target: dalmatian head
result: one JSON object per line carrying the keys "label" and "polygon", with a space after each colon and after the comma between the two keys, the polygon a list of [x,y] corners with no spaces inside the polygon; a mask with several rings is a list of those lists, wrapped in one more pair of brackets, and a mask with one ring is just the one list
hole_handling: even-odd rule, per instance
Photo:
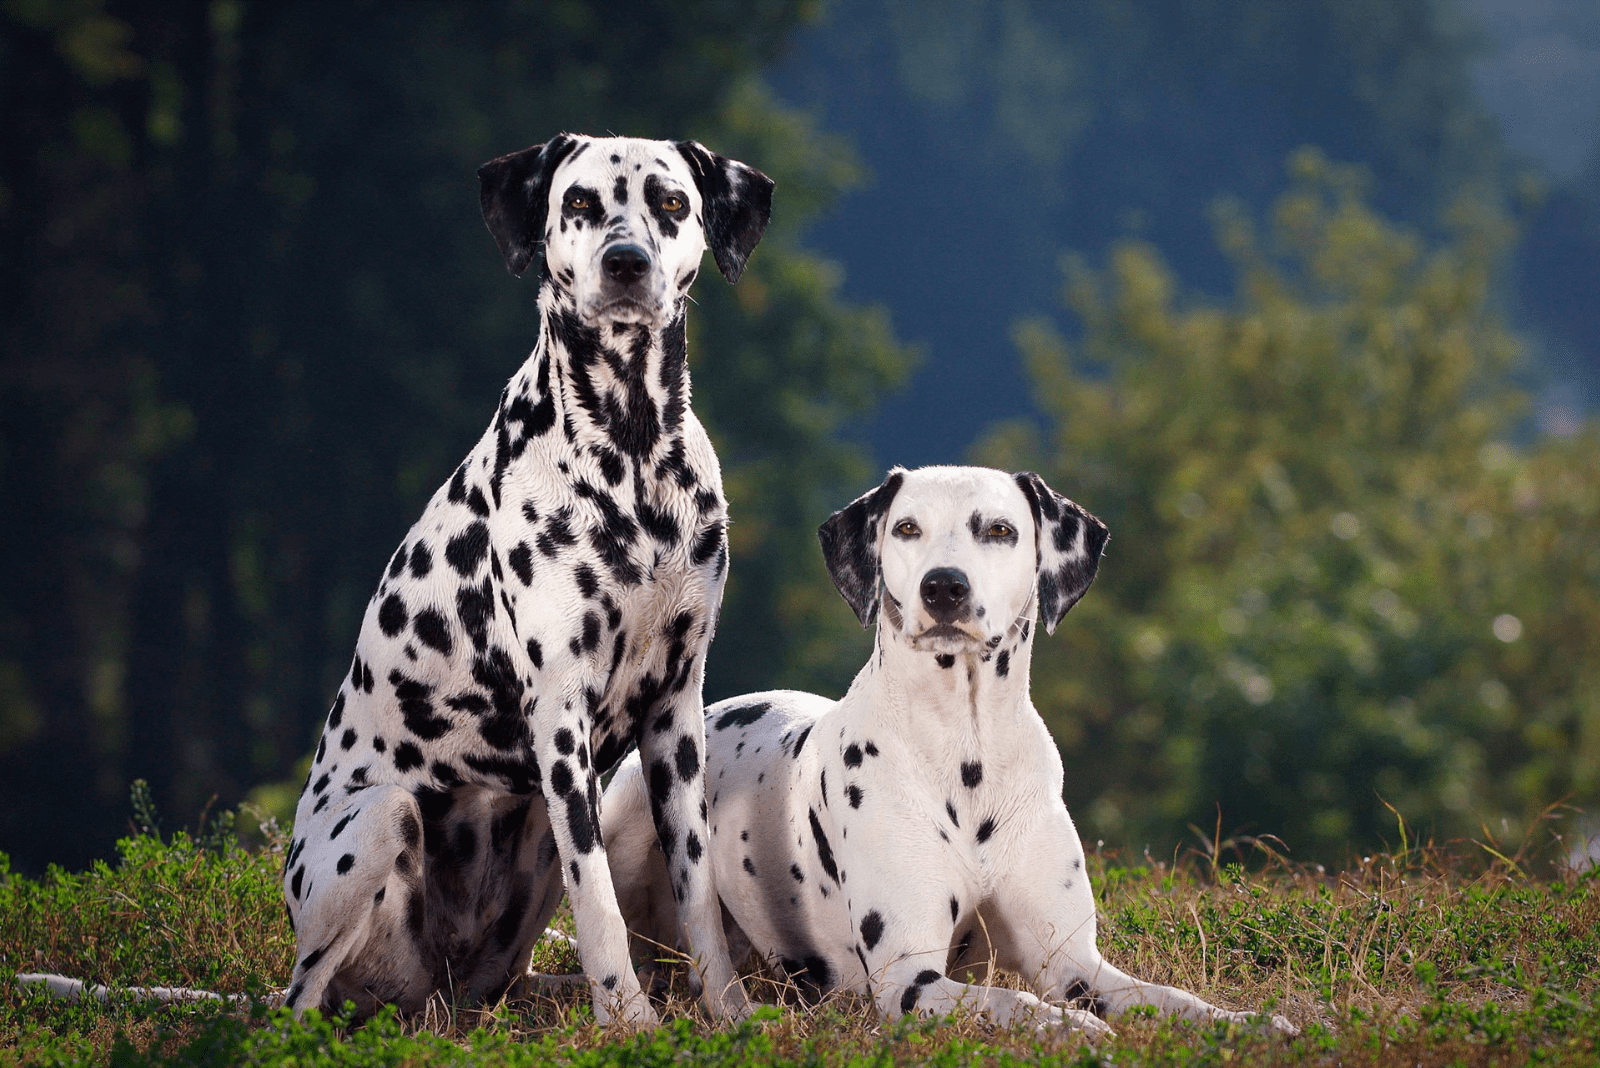
{"label": "dalmatian head", "polygon": [[1029,471],[1014,475],[975,467],[930,467],[910,471],[895,467],[882,484],[830,517],[818,531],[826,562],[835,584],[866,627],[882,605],[882,624],[914,648],[938,653],[979,652],[997,646],[1011,629],[1033,617],[1035,603],[1049,633],[1092,584],[1108,533],[1105,525]]}
{"label": "dalmatian head", "polygon": [[482,214],[512,273],[519,276],[542,253],[542,279],[568,298],[589,326],[603,321],[659,327],[671,319],[695,278],[706,247],[729,283],[738,280],[770,217],[772,180],[756,169],[713,153],[696,142],[589,137],[562,133],[545,143],[489,161],[480,170]]}

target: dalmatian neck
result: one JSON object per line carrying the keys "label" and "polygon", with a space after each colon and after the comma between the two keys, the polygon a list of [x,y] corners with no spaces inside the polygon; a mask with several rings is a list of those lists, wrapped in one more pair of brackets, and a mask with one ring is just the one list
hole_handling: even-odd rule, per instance
{"label": "dalmatian neck", "polygon": [[686,301],[680,298],[664,326],[610,322],[586,324],[578,313],[571,292],[548,281],[541,288],[538,301],[541,318],[538,346],[501,401],[501,422],[522,423],[523,436],[539,436],[548,428],[574,452],[595,455],[603,466],[647,465],[679,452],[690,401],[685,325]]}
{"label": "dalmatian neck", "polygon": [[859,706],[882,710],[884,715],[902,720],[902,738],[925,738],[936,746],[950,736],[972,737],[981,744],[1017,734],[1017,728],[1036,719],[1028,690],[1035,622],[1027,618],[1009,628],[990,649],[963,653],[943,654],[914,649],[884,614],[879,617],[874,655],[851,688],[864,687],[872,694],[872,702]]}

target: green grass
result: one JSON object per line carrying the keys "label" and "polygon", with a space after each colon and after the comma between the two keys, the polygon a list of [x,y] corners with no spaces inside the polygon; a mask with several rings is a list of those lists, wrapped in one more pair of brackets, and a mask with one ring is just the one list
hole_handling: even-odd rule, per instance
{"label": "green grass", "polygon": [[[225,835],[176,836],[169,841],[145,834],[121,842],[119,861],[76,874],[52,870],[36,881],[0,866],[0,1064],[729,1065],[1022,1064],[1165,1066],[1249,1064],[1390,1065],[1594,1064],[1600,1061],[1600,896],[1592,874],[1537,879],[1501,859],[1470,872],[1433,850],[1378,857],[1337,875],[1275,862],[1259,873],[1196,859],[1175,865],[1094,857],[1090,865],[1101,906],[1101,945],[1109,959],[1141,977],[1178,984],[1230,1008],[1272,1007],[1303,1027],[1293,1041],[1249,1028],[1192,1025],[1142,1015],[1115,1019],[1118,1036],[1092,1046],[1073,1034],[997,1030],[970,1016],[880,1024],[864,997],[838,996],[812,1012],[776,1007],[733,1029],[710,1026],[682,1001],[668,1006],[669,1025],[640,1035],[597,1028],[581,992],[513,999],[488,1008],[436,1004],[415,1019],[386,1014],[354,1028],[309,1012],[300,1022],[260,1005],[246,1013],[219,1004],[66,1003],[13,984],[15,971],[55,971],[111,985],[184,985],[263,997],[288,981],[294,947],[277,886],[281,841],[247,852]],[[575,964],[564,949],[537,962],[549,971]],[[780,992],[757,984],[756,996],[778,1001]]]}

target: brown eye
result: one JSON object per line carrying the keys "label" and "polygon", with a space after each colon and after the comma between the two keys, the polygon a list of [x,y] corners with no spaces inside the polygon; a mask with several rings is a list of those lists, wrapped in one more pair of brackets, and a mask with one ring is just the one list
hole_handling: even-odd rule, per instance
{"label": "brown eye", "polygon": [[589,206],[589,199],[585,196],[576,194],[568,198],[567,207],[572,210],[586,210]]}
{"label": "brown eye", "polygon": [[995,522],[987,529],[986,537],[1003,539],[1014,535],[1014,529],[1007,524],[1002,522]]}
{"label": "brown eye", "polygon": [[913,538],[920,535],[920,529],[914,521],[910,520],[903,520],[894,527],[893,532],[896,536],[903,538]]}
{"label": "brown eye", "polygon": [[661,205],[662,210],[669,212],[676,212],[680,210],[684,207],[684,202],[679,196],[668,196],[662,200]]}

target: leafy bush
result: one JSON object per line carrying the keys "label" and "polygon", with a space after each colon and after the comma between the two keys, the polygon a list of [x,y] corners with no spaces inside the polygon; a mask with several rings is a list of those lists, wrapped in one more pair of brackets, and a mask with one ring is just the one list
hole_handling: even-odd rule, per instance
{"label": "leafy bush", "polygon": [[1157,251],[1136,241],[1117,246],[1102,272],[1069,260],[1067,298],[1084,331],[1071,343],[1041,321],[1017,329],[1050,425],[1044,438],[1015,426],[989,439],[982,456],[998,466],[1037,466],[1055,486],[1107,520],[1113,535],[1094,589],[1034,662],[1034,696],[1071,767],[1067,800],[1091,836],[1168,850],[1185,823],[1211,827],[1218,808],[1227,826],[1275,833],[1300,857],[1343,863],[1346,850],[1373,848],[1393,824],[1390,804],[1433,836],[1500,835],[1559,801],[1600,802],[1600,533],[1600,432],[1593,426],[1566,438],[1537,436],[1525,423],[1531,397],[1518,383],[1520,346],[1495,315],[1495,264],[1510,240],[1506,223],[1486,206],[1464,203],[1447,219],[1449,240],[1437,245],[1383,219],[1367,203],[1359,173],[1305,151],[1292,160],[1293,183],[1264,228],[1235,208],[1218,211],[1219,244],[1236,268],[1233,298],[1223,305],[1179,294]]}

